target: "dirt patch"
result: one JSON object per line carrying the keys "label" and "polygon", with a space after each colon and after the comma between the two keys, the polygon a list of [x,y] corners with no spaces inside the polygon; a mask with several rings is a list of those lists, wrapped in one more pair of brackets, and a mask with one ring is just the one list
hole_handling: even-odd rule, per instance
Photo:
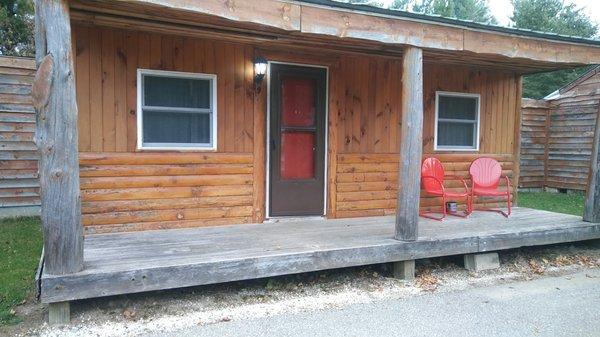
{"label": "dirt patch", "polygon": [[299,312],[341,307],[356,303],[366,303],[381,300],[396,299],[436,292],[460,291],[464,289],[537,278],[547,275],[565,275],[587,269],[600,267],[600,246],[596,243],[579,243],[518,249],[500,253],[501,265],[499,269],[475,273],[462,269],[462,256],[428,259],[417,261],[415,282],[406,282],[392,278],[391,265],[387,264],[327,271],[216,285],[112,297],[74,302],[72,306],[72,324],[67,327],[50,327],[45,323],[46,307],[36,303],[26,303],[16,309],[24,322],[16,326],[0,327],[0,335],[35,336],[136,336],[151,332],[174,331],[193,325],[224,324],[232,320],[239,320]]}

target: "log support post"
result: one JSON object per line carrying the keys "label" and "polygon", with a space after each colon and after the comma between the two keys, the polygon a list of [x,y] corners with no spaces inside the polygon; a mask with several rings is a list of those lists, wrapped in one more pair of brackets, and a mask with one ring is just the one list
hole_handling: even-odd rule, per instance
{"label": "log support post", "polygon": [[418,228],[420,193],[420,169],[422,153],[423,117],[423,54],[421,49],[409,46],[405,50],[403,57],[402,82],[402,118],[398,180],[395,232],[396,240],[415,241],[418,236]]}
{"label": "log support post", "polygon": [[[32,90],[32,97],[37,119],[36,143],[40,154],[39,173],[41,200],[41,216],[44,240],[44,274],[55,275],[64,275],[78,272],[83,269],[83,230],[81,225],[78,150],[77,113],[69,8],[67,0],[37,0],[35,4],[35,29],[36,61],[38,68]],[[69,322],[69,302],[50,303],[49,310],[49,321],[54,324],[63,324]]]}
{"label": "log support post", "polygon": [[583,220],[589,222],[596,223],[600,223],[600,103],[596,120],[596,125],[591,160],[588,185],[584,211]]}
{"label": "log support post", "polygon": [[403,280],[410,281],[414,280],[415,276],[415,260],[408,260],[406,261],[393,262],[392,266],[393,268],[393,274],[394,278]]}

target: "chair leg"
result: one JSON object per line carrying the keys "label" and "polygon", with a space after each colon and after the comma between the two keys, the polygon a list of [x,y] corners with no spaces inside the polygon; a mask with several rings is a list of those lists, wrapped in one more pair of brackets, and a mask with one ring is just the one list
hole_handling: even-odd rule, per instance
{"label": "chair leg", "polygon": [[[487,208],[483,208],[477,209],[483,211],[487,211],[499,213],[505,217],[508,218],[511,214],[511,204],[510,191],[507,196],[507,212],[501,209]],[[475,209],[474,203],[475,195],[472,195],[471,198],[470,202],[471,214]]]}
{"label": "chair leg", "polygon": [[432,215],[429,214],[434,213],[430,211],[428,213],[427,211],[419,212],[419,214],[420,216],[438,221],[442,221],[445,219],[446,215],[445,203],[445,199],[442,195],[441,200],[442,198],[442,207],[441,209],[442,217],[436,217]]}

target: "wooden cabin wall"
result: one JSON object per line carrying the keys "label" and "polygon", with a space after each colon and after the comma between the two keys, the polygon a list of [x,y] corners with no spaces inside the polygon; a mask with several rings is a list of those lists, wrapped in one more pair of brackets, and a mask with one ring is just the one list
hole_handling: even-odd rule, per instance
{"label": "wooden cabin wall", "polygon": [[[515,74],[470,68],[461,66],[426,63],[424,69],[424,157],[434,156],[440,159],[448,174],[460,176],[468,180],[468,167],[473,160],[483,155],[493,157],[501,163],[505,174],[513,178],[515,145],[518,114],[517,100],[518,78]],[[366,148],[355,145],[338,155],[336,187],[337,209],[335,214],[339,217],[370,216],[386,215],[395,213],[398,161],[397,149],[377,152],[370,142]],[[473,152],[434,151],[435,91],[446,91],[470,93],[477,93],[481,95],[480,128],[480,151]],[[345,128],[340,127],[339,138],[348,140],[363,139],[371,139],[368,135],[377,123],[370,123],[362,119],[359,128],[354,124],[360,120],[353,113],[354,105],[347,105],[341,115],[353,116],[352,128],[347,123]],[[421,205],[422,209],[429,209],[440,204],[439,198],[430,198],[422,191]],[[398,115],[390,124],[387,136],[398,137],[397,132],[400,119]],[[368,91],[364,90],[359,94],[352,91],[351,96],[356,102],[367,98]],[[461,181],[448,181],[447,186],[454,190],[461,190]],[[371,109],[367,115],[372,116],[385,115],[385,110]],[[492,199],[476,203],[496,205]],[[399,91],[391,90],[392,95],[399,94]],[[512,178],[512,185],[516,186],[516,181]]]}
{"label": "wooden cabin wall", "polygon": [[548,133],[548,129],[550,121],[550,111],[548,102],[543,100],[523,99],[521,111],[522,115],[521,122],[520,172],[519,181],[519,187],[526,188],[542,188],[545,186],[546,170]]}
{"label": "wooden cabin wall", "polygon": [[[75,66],[79,109],[79,139],[83,222],[87,233],[185,227],[261,221],[264,215],[264,148],[266,86],[258,93],[254,90],[252,60],[255,54],[265,55],[269,60],[329,66],[328,198],[327,217],[349,217],[390,214],[394,212],[400,140],[402,59],[354,54],[297,52],[271,47],[133,31],[74,25]],[[441,159],[449,173],[467,177],[468,163],[484,153],[500,160],[507,174],[512,175],[516,108],[517,77],[513,74],[426,63],[424,75],[425,116],[424,125],[424,153]],[[216,152],[136,151],[136,68],[212,73],[218,75],[218,139]],[[481,93],[481,150],[476,153],[432,152],[435,90]],[[423,196],[422,207],[429,208],[438,201]],[[449,182],[450,188],[457,188],[457,182]]]}
{"label": "wooden cabin wall", "polygon": [[600,71],[567,91],[562,93],[559,98],[550,102],[551,106],[549,128],[547,170],[546,186],[552,188],[581,190],[585,191],[588,185],[589,173],[594,134],[596,125],[596,119],[600,113]]}
{"label": "wooden cabin wall", "polygon": [[[35,125],[35,113],[32,105],[31,88],[36,69],[34,60],[29,58],[23,58],[0,56],[0,213],[9,216],[8,208],[18,208],[23,210],[25,206],[32,210],[31,214],[35,214],[35,209],[39,207],[40,201],[38,175],[38,157],[37,148],[34,141]],[[20,214],[26,214],[22,210]]]}
{"label": "wooden cabin wall", "polygon": [[[87,233],[181,227],[251,222],[253,218],[253,121],[254,115],[253,48],[247,45],[125,30],[74,25],[75,66],[79,115],[79,141],[82,199],[82,221]],[[177,152],[136,151],[136,85],[138,68],[217,74],[218,139],[216,152],[187,153]]]}

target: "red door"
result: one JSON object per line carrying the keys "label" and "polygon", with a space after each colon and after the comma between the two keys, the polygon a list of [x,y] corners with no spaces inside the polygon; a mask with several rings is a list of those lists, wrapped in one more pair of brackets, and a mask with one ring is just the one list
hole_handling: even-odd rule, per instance
{"label": "red door", "polygon": [[270,190],[269,199],[271,216],[324,215],[324,188],[325,162],[326,70],[321,68],[307,67],[291,65],[271,64],[270,120]]}

